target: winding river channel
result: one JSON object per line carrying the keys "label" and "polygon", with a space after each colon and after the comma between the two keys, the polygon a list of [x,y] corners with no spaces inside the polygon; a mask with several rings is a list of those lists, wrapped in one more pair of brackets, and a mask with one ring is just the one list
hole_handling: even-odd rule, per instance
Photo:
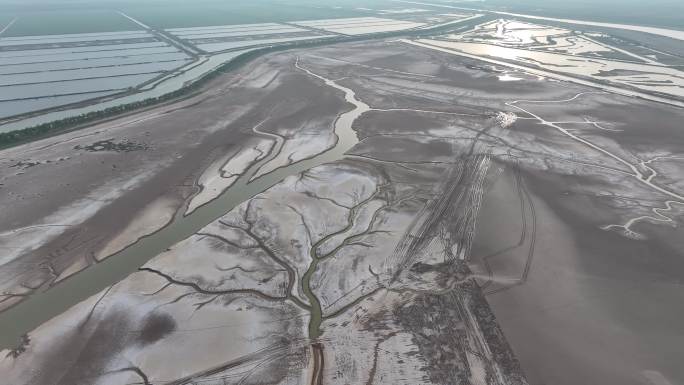
{"label": "winding river channel", "polygon": [[[198,208],[187,216],[177,215],[171,223],[159,231],[142,239],[123,250],[65,280],[45,291],[38,291],[20,303],[0,314],[0,348],[11,348],[17,345],[21,336],[80,302],[115,284],[135,272],[148,261],[175,244],[189,237],[207,225],[216,220],[243,202],[266,190],[286,178],[320,165],[342,159],[347,151],[359,142],[357,136],[352,128],[353,124],[361,115],[370,110],[369,106],[356,98],[354,91],[303,67],[297,58],[296,67],[329,86],[344,92],[345,98],[354,108],[340,115],[335,122],[334,129],[338,139],[334,147],[313,157],[279,168],[258,178],[252,179],[261,167],[272,160],[277,156],[279,148],[275,148],[269,156],[253,164],[231,187],[227,189],[216,199]],[[311,316],[315,324],[320,322],[320,310],[312,309]],[[303,279],[303,286],[309,284]]]}

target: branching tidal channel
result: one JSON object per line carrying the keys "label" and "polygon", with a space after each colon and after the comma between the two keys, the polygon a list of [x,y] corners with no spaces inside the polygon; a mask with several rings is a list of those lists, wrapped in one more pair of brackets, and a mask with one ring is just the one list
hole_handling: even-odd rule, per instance
{"label": "branching tidal channel", "polygon": [[[123,279],[136,271],[149,260],[183,239],[188,238],[210,223],[216,220],[243,202],[266,190],[289,176],[298,174],[314,167],[342,159],[346,152],[359,141],[351,126],[364,113],[371,109],[368,105],[357,99],[353,91],[304,67],[298,57],[295,66],[312,77],[343,92],[345,99],[353,108],[339,116],[335,122],[334,129],[338,139],[335,146],[316,156],[277,169],[265,175],[252,179],[261,167],[275,158],[279,152],[279,148],[274,148],[270,155],[253,164],[234,184],[214,200],[198,208],[187,216],[177,215],[171,223],[159,231],[140,239],[134,244],[121,251],[44,291],[37,291],[20,303],[0,314],[0,348],[12,348],[20,342],[21,336],[39,326],[44,322],[62,313],[71,307]],[[320,320],[321,316],[320,312],[312,312],[312,319]],[[309,292],[305,278],[302,283],[304,292]],[[314,326],[314,333],[309,337],[316,339],[318,327]],[[314,347],[314,351],[323,350]],[[313,297],[307,295],[311,302]]]}

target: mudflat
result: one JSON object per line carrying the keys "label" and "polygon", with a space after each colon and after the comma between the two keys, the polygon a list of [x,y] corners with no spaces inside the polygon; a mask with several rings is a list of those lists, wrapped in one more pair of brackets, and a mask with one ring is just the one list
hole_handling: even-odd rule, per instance
{"label": "mudflat", "polygon": [[[123,279],[90,284],[61,308],[37,317],[29,330],[15,329],[0,359],[0,372],[13,383],[137,383],[206,384],[219,383],[572,384],[599,381],[610,384],[678,383],[684,376],[675,361],[680,325],[681,230],[674,225],[681,206],[682,135],[671,122],[684,117],[681,108],[619,95],[582,85],[512,71],[503,81],[499,66],[399,41],[377,41],[295,50],[263,56],[239,71],[218,77],[199,97],[1,152],[8,219],[3,218],[3,246],[12,251],[2,269],[5,309],[0,318],[34,309],[32,292],[82,270],[75,278],[86,276],[120,249],[142,254]],[[149,256],[136,240],[141,236],[191,222],[198,228],[182,236],[171,236]],[[247,195],[222,211],[212,204],[236,193]],[[70,210],[77,213],[69,223],[50,220]],[[57,293],[69,279],[49,290]],[[75,164],[85,171],[74,175]]]}

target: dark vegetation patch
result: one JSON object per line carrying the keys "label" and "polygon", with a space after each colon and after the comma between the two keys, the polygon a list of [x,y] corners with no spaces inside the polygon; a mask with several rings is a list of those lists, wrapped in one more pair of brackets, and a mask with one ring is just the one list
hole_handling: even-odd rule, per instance
{"label": "dark vegetation patch", "polygon": [[463,321],[458,309],[460,305],[453,294],[444,295],[418,295],[410,304],[395,309],[395,316],[403,327],[412,333],[414,342],[426,362],[430,362],[431,366],[423,368],[432,383],[439,384],[469,384],[470,374],[465,350],[466,332]]}
{"label": "dark vegetation patch", "polygon": [[473,317],[472,321],[477,325],[491,353],[492,362],[497,363],[510,381],[509,383],[513,385],[520,385],[527,384],[526,380],[519,362],[515,356],[489,305],[480,288],[472,280],[470,283],[461,286],[461,290],[458,292],[460,299],[458,302],[469,308]]}
{"label": "dark vegetation patch", "polygon": [[[511,385],[522,385],[527,383],[517,360],[514,355],[485,299],[477,285],[472,282],[463,284],[459,288],[443,294],[425,294],[416,296],[410,303],[394,310],[394,316],[402,327],[411,333],[413,342],[418,348],[418,352],[430,365],[423,368],[431,382],[437,384],[469,384],[472,375],[467,353],[478,355],[484,363],[487,383],[495,383],[497,374],[494,366],[498,365]],[[472,335],[481,335],[482,341]],[[426,266],[418,266],[419,271]],[[472,340],[478,341],[472,346]]]}
{"label": "dark vegetation patch", "polygon": [[139,342],[144,345],[148,345],[160,340],[171,333],[176,329],[176,322],[172,317],[165,313],[152,313],[144,319],[142,329],[139,336]]}
{"label": "dark vegetation patch", "polygon": [[31,340],[28,334],[23,334],[19,342],[19,345],[14,348],[10,350],[6,356],[7,357],[17,358],[18,357],[27,350],[27,348],[29,345]]}
{"label": "dark vegetation patch", "polygon": [[89,152],[127,152],[146,150],[150,148],[148,144],[133,142],[134,141],[125,140],[118,142],[114,142],[112,139],[99,141],[87,146],[82,146],[80,145],[73,148],[79,150],[85,150]]}
{"label": "dark vegetation patch", "polygon": [[455,280],[459,281],[464,279],[470,275],[470,272],[466,264],[459,261],[453,262],[452,261],[434,264],[428,264],[420,262],[416,263],[411,266],[410,271],[415,274],[421,274],[432,273],[436,275],[431,278],[437,285],[444,287],[449,285],[449,283]]}
{"label": "dark vegetation patch", "polygon": [[38,165],[42,163],[39,162],[25,161],[20,161],[8,167],[13,168],[18,168],[25,169],[33,167]]}

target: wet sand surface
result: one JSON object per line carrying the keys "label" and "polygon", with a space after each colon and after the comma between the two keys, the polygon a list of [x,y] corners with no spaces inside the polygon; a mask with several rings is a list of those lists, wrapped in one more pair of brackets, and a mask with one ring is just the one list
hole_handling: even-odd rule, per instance
{"label": "wet sand surface", "polygon": [[[531,384],[569,384],[586,383],[619,384],[651,384],[649,372],[658,372],[672,384],[681,382],[684,377],[678,358],[684,331],[681,324],[680,304],[684,297],[681,272],[684,267],[681,251],[674,250],[660,239],[647,242],[628,240],[618,235],[600,231],[563,201],[567,193],[560,178],[549,178],[539,175],[523,175],[519,181],[530,192],[521,198],[516,183],[514,169],[506,168],[497,178],[486,198],[478,223],[478,236],[473,254],[473,262],[480,265],[483,275],[482,282],[493,282],[485,287],[487,299],[520,360]],[[523,199],[528,224],[524,242],[519,242],[523,224],[518,199]],[[491,279],[482,267],[485,256],[492,272]],[[536,232],[531,225],[530,204],[534,206]],[[524,276],[526,262],[530,262],[529,272]]]}
{"label": "wet sand surface", "polygon": [[[249,68],[216,80],[227,91],[180,112],[135,124],[138,130],[176,132],[178,144],[192,137],[194,145],[151,178],[162,191],[140,201],[116,230],[123,229],[136,215],[136,223],[163,223],[165,216],[139,216],[143,207],[175,209],[177,223],[194,222],[197,229],[168,237],[168,245],[132,260],[119,283],[89,287],[86,293],[28,333],[2,353],[0,372],[15,383],[72,384],[87,380],[94,384],[148,383],[407,384],[676,384],[684,379],[677,357],[681,345],[682,249],[680,228],[682,135],[671,121],[684,118],[682,109],[610,94],[578,85],[517,73],[518,81],[500,81],[501,67],[397,42],[347,44],[267,55]],[[154,150],[127,134],[104,146],[107,154],[121,147],[132,151],[111,154],[141,165]],[[34,252],[17,258],[7,276],[42,274],[44,254]],[[255,195],[204,217],[235,189],[251,189]],[[40,148],[38,143],[0,153],[3,161]],[[78,261],[72,252],[50,257],[66,270]],[[208,202],[186,218],[188,204],[199,197]],[[31,298],[5,313],[30,308]],[[15,279],[7,288],[21,288],[27,279]],[[71,242],[65,232],[50,242]],[[201,130],[185,131],[199,118]],[[126,176],[146,169],[131,166]],[[113,239],[112,229],[102,228],[101,233]],[[55,199],[54,210],[69,203]]]}
{"label": "wet sand surface", "polygon": [[[360,138],[374,135],[373,129],[363,130],[362,118],[374,112],[359,94],[367,95],[375,85],[363,82],[351,88],[334,73],[340,66],[304,53],[272,55],[258,62],[278,72],[278,78],[296,78],[295,92],[305,96],[310,85],[318,102],[329,92],[334,96],[329,110],[311,104],[311,99],[284,98],[272,89],[261,101],[263,114],[250,120],[248,128],[265,142],[278,142],[264,161],[274,172],[250,181],[253,173],[265,166],[257,161],[245,176],[246,186],[261,185],[263,178],[285,179],[262,193],[214,219],[188,238],[185,234],[146,264],[144,259],[130,266],[134,273],[28,333],[13,349],[5,350],[1,369],[12,381],[46,383],[57,374],[61,385],[92,377],[102,384],[145,378],[153,382],[176,377],[175,383],[189,383],[214,376],[239,382],[246,369],[255,382],[299,383],[308,377],[326,383],[389,381],[410,384],[427,377],[433,383],[450,383],[454,377],[466,384],[496,377],[501,384],[525,383],[519,367],[460,258],[468,254],[482,182],[490,161],[473,142],[462,145],[410,136],[376,146],[348,148]],[[500,130],[496,112],[480,106],[466,115],[470,123],[486,130]],[[204,353],[180,361],[169,347],[177,344],[205,345]],[[222,173],[241,153],[228,149],[233,156],[221,168],[208,165],[198,180],[204,187],[212,185],[209,173]],[[38,295],[5,312],[3,322],[50,297]],[[339,139],[332,142],[334,157],[297,161],[321,152],[333,127]],[[407,72],[401,63],[393,76],[404,83],[419,84],[424,74]],[[306,139],[287,158],[292,164],[273,165],[288,142]],[[346,45],[344,55],[353,61],[364,62],[365,45]],[[88,269],[47,292],[56,293],[86,279]],[[143,313],[162,324],[143,341],[134,336],[151,322]],[[418,50],[406,54],[404,46],[380,44],[394,55],[421,55]],[[450,93],[435,80],[426,101]],[[416,125],[426,125],[433,111],[418,111]],[[48,364],[57,355],[74,358],[73,364]],[[425,340],[420,337],[424,326],[432,324],[435,336]],[[273,76],[255,76],[254,84],[270,85]],[[423,316],[443,307],[451,309],[444,317]],[[95,341],[110,346],[99,354],[81,355],[97,348]],[[450,337],[455,342],[445,351],[438,341]],[[339,128],[356,129],[351,142]],[[442,111],[457,117],[462,114],[445,104]],[[279,113],[284,115],[270,128],[265,122]],[[174,222],[182,223],[200,218],[193,213]],[[427,74],[435,77],[440,65],[427,67]],[[39,373],[26,372],[27,365],[45,368]],[[435,129],[445,129],[450,122],[435,121]],[[230,192],[206,206],[231,198]],[[259,132],[283,136],[281,142]],[[319,49],[316,54],[330,55],[331,49]],[[270,101],[285,101],[267,110]],[[366,68],[369,75],[385,69]],[[404,152],[404,159],[397,159],[391,154]],[[398,355],[381,353],[391,347]],[[449,233],[447,243],[438,239]],[[101,263],[117,260],[118,254]]]}
{"label": "wet sand surface", "polygon": [[[101,253],[111,239],[124,230],[145,207],[154,204],[166,211],[137,237],[151,233],[165,225],[170,215],[181,209],[185,201],[201,188],[195,181],[210,164],[225,153],[238,152],[249,137],[259,137],[251,128],[266,118],[261,130],[292,136],[299,129],[312,130],[299,124],[303,121],[330,127],[337,111],[345,107],[328,92],[293,76],[288,79],[275,79],[278,73],[260,73],[259,67],[250,69],[249,74],[235,73],[216,80],[207,93],[177,105],[155,109],[68,134],[3,151],[0,162],[3,215],[0,225],[0,247],[3,251],[1,278],[3,291],[22,295],[41,285],[58,280],[108,256]],[[309,135],[309,140],[322,139],[321,147],[332,145],[332,131],[324,129]],[[21,298],[5,298],[5,306]],[[308,157],[306,148],[300,148],[301,156]],[[282,105],[287,95],[290,99],[288,106]],[[263,65],[260,71],[273,71]],[[293,91],[297,98],[289,97]]]}

